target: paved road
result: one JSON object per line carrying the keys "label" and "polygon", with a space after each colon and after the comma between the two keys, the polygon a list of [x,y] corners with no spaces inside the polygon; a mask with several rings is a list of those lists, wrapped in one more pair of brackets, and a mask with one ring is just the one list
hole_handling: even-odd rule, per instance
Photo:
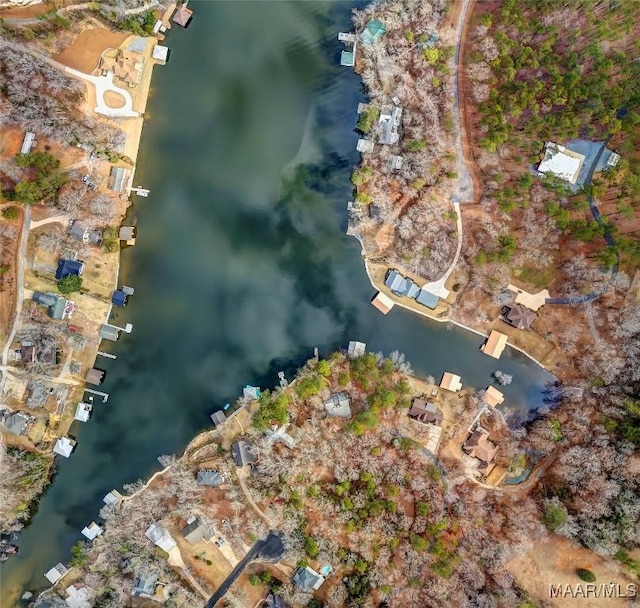
{"label": "paved road", "polygon": [[20,244],[17,256],[16,283],[16,303],[14,324],[5,344],[2,354],[2,378],[0,381],[0,395],[3,394],[7,373],[7,365],[9,349],[19,328],[24,297],[24,282],[26,251],[29,232],[31,221],[31,206],[25,206],[24,210],[23,223],[20,238]]}
{"label": "paved road", "polygon": [[221,600],[236,579],[250,562],[256,559],[275,563],[281,559],[284,553],[284,547],[281,536],[274,531],[270,531],[266,538],[258,541],[253,545],[245,557],[241,560],[208,601],[205,608],[214,608],[217,602]]}

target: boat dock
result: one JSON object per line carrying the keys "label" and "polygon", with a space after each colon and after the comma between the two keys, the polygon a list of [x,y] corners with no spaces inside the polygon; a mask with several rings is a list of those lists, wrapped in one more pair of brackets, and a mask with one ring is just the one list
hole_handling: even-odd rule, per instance
{"label": "boat dock", "polygon": [[98,391],[93,389],[85,388],[85,392],[91,393],[91,394],[99,396],[103,398],[103,403],[107,403],[109,396],[109,394],[105,393],[106,392]]}
{"label": "boat dock", "polygon": [[110,354],[112,353],[107,353],[102,351],[98,351],[97,354],[97,355],[101,356],[115,360],[117,358],[116,355]]}
{"label": "boat dock", "polygon": [[348,67],[354,67],[355,63],[357,46],[357,37],[355,33],[348,33],[340,32],[338,35],[338,40],[344,43],[345,48],[341,53],[340,65]]}
{"label": "boat dock", "polygon": [[139,196],[144,197],[148,197],[150,193],[150,190],[137,186],[138,187],[131,188],[131,191]]}

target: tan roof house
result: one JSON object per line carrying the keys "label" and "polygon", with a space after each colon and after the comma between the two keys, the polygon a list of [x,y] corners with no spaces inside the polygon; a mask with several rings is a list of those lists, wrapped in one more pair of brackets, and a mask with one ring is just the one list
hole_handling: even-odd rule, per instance
{"label": "tan roof house", "polygon": [[440,385],[441,388],[454,392],[459,391],[462,387],[461,381],[461,377],[455,374],[446,371],[443,375]]}
{"label": "tan roof house", "polygon": [[499,359],[507,344],[508,336],[497,331],[493,330],[486,341],[481,347],[482,352],[496,359]]}
{"label": "tan roof house", "polygon": [[492,386],[488,386],[485,391],[484,400],[489,406],[496,407],[504,402],[504,395],[498,390]]}

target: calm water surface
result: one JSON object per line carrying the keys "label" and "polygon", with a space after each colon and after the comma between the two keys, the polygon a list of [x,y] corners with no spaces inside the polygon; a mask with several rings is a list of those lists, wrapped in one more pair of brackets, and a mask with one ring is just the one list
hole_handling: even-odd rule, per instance
{"label": "calm water surface", "polygon": [[156,67],[136,179],[153,194],[135,207],[140,232],[136,247],[123,253],[122,280],[136,288],[136,295],[115,320],[134,323],[134,332],[113,345],[118,360],[99,363],[109,371],[104,390],[112,394],[107,404],[97,404],[91,422],[73,429],[79,444],[70,460],[58,463],[58,474],[21,539],[21,557],[2,564],[2,608],[16,605],[23,590],[40,591],[47,582],[42,574],[58,561],[66,562],[83,526],[96,518],[104,493],[159,469],[156,457],[163,453],[179,453],[193,435],[207,426],[209,413],[237,396],[245,382],[273,386],[281,368],[290,376],[317,346],[324,355],[356,338],[366,342],[370,350],[403,351],[418,373],[440,375],[446,368],[462,374],[464,384],[484,388],[497,368],[513,374],[516,381],[504,389],[509,405],[522,412],[538,406],[547,375],[517,352],[506,351],[499,363],[479,353],[480,337],[423,319],[397,308],[385,318],[368,303],[373,294],[362,265],[359,243],[344,235],[350,172],[358,160],[353,129],[361,93],[359,79],[347,68],[339,68],[337,32],[348,28],[352,2],[192,2],[196,17],[187,31],[175,27],[167,41],[172,53],[167,67]]}

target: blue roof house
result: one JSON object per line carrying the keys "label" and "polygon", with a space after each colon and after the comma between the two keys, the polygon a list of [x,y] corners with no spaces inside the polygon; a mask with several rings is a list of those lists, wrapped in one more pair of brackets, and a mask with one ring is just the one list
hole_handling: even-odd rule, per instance
{"label": "blue roof house", "polygon": [[439,301],[439,297],[432,293],[422,288],[416,298],[417,302],[431,309],[435,309]]}
{"label": "blue roof house", "polygon": [[117,306],[124,307],[127,303],[127,295],[124,291],[120,290],[116,290],[113,294],[112,299],[112,304]]}
{"label": "blue roof house", "polygon": [[386,28],[383,23],[376,19],[374,19],[369,21],[364,30],[360,35],[360,39],[364,44],[368,45],[372,45],[380,39],[386,32]]}
{"label": "blue roof house", "polygon": [[80,276],[84,269],[84,263],[76,260],[60,259],[58,263],[57,269],[55,275],[56,280],[60,280],[69,276]]}

